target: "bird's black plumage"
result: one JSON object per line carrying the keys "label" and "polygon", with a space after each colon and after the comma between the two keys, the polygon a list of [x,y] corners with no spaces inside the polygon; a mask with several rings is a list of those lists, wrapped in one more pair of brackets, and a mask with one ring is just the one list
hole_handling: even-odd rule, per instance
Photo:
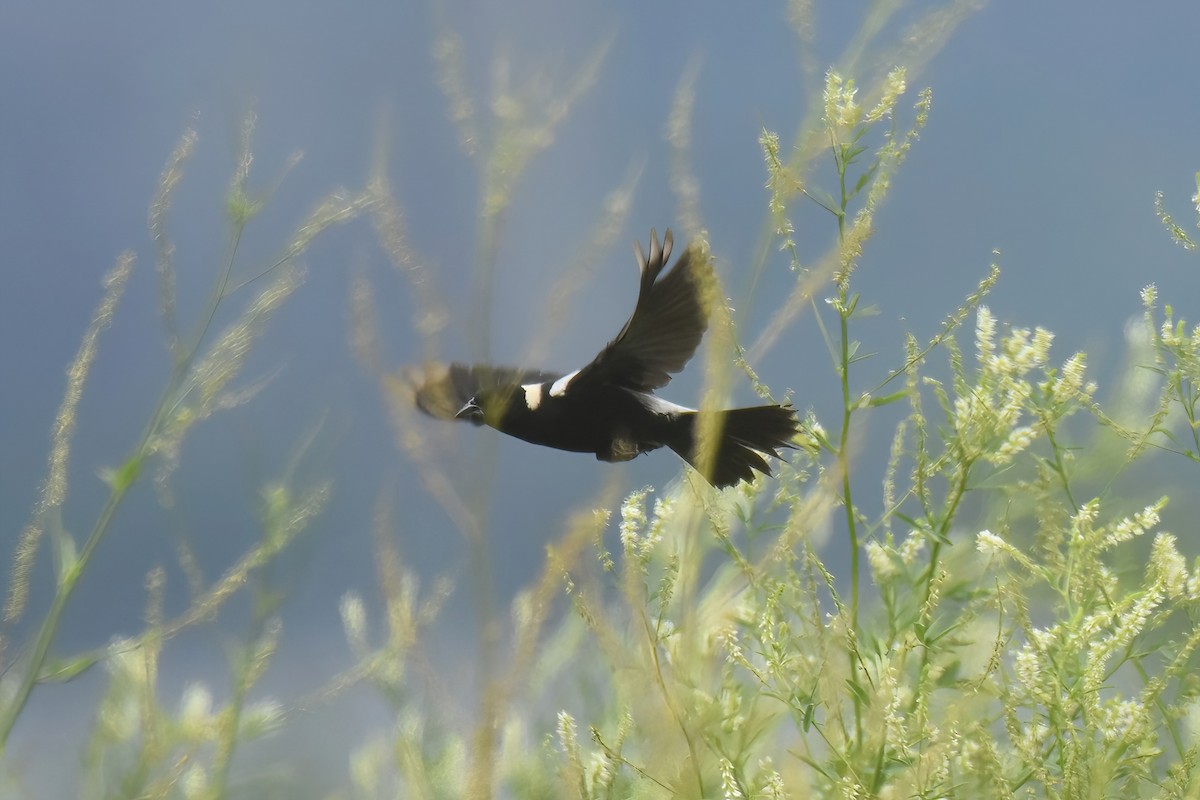
{"label": "bird's black plumage", "polygon": [[639,295],[632,315],[614,339],[586,366],[567,374],[482,365],[430,364],[407,375],[419,410],[441,419],[466,419],[536,444],[572,451],[593,453],[602,461],[624,461],[666,445],[702,472],[713,485],[722,488],[753,477],[753,470],[771,474],[764,455],[779,456],[779,448],[788,447],[799,426],[791,405],[769,405],[712,412],[716,442],[709,453],[701,453],[698,411],[669,402],[652,393],[682,369],[695,352],[708,325],[708,296],[715,284],[710,261],[697,246],[684,252],[665,276],[659,277],[671,254],[673,239],[668,229],[661,244],[652,229],[648,257],[636,243],[635,251],[641,272]]}

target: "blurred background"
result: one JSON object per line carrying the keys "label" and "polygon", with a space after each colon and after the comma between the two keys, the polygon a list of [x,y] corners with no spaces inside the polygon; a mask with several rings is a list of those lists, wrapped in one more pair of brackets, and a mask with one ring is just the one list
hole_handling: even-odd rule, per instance
{"label": "blurred background", "polygon": [[[170,215],[183,330],[193,330],[229,242],[223,203],[247,114],[257,115],[250,189],[272,194],[240,244],[235,276],[250,277],[273,261],[307,213],[332,189],[361,190],[381,163],[402,211],[409,244],[446,316],[436,355],[570,371],[588,361],[628,317],[638,286],[629,244],[667,226],[686,231],[672,183],[671,111],[682,86],[693,92],[687,169],[695,176],[700,213],[744,343],[753,343],[795,281],[785,255],[772,252],[756,278],[752,266],[769,222],[760,135],[764,127],[793,142],[827,67],[875,80],[896,59],[910,68],[899,128],[909,127],[918,89],[933,87],[933,111],[881,210],[855,280],[864,302],[879,307],[854,333],[876,357],[862,365],[864,390],[901,363],[904,331],[928,339],[999,258],[1004,275],[987,302],[1000,321],[1055,331],[1055,362],[1083,348],[1101,387],[1125,374],[1125,322],[1140,315],[1139,290],[1150,282],[1192,322],[1200,314],[1197,260],[1172,243],[1154,213],[1154,193],[1190,229],[1200,156],[1200,108],[1195,85],[1200,6],[1189,0],[1079,5],[1019,1],[967,7],[913,1],[888,17],[889,4],[817,3],[812,44],[795,35],[786,3],[364,2],[360,3],[218,2],[198,4],[7,0],[0,14],[0,552],[10,554],[36,500],[67,368],[101,294],[100,279],[124,249],[138,253],[137,268],[111,328],[105,332],[79,410],[63,524],[81,539],[108,493],[96,472],[120,464],[144,427],[171,370],[160,317],[147,210],[166,160],[188,127],[199,135]],[[351,279],[365,280],[380,318],[382,367],[393,371],[431,354],[413,328],[420,302],[364,218],[325,233],[303,258],[308,280],[270,323],[239,385],[271,378],[253,402],[203,422],[186,441],[175,483],[179,514],[163,514],[148,481],[134,490],[70,606],[55,648],[65,654],[141,630],[148,570],[167,567],[169,610],[185,601],[175,537],[185,533],[210,581],[257,540],[260,487],[291,474],[299,487],[333,481],[330,505],[267,578],[284,595],[282,648],[257,694],[298,697],[354,662],[337,616],[340,596],[356,590],[378,618],[372,519],[381,496],[391,498],[397,549],[426,585],[445,575],[457,585],[438,630],[446,674],[473,675],[473,587],[465,540],[394,439],[378,381],[353,358]],[[597,503],[601,487],[665,486],[682,465],[668,452],[616,466],[422,418],[444,471],[473,487],[487,468],[491,586],[487,600],[501,608],[544,567],[544,552],[574,510]],[[104,676],[96,669],[72,682],[36,691],[9,746],[9,767],[35,786],[68,787]],[[828,421],[838,409],[837,381],[811,312],[805,312],[753,366],[767,386]],[[347,751],[388,719],[367,691],[298,723],[272,745],[284,753],[314,753],[302,770],[331,785],[344,781]],[[485,172],[488,148],[499,139],[500,97],[537,121],[565,112],[522,173],[513,170],[507,205],[493,229],[483,225]],[[169,643],[162,668],[165,703],[196,680],[224,692],[226,643],[246,627],[251,600],[238,597],[210,630]],[[831,216],[796,200],[797,244],[813,259],[835,240]],[[27,621],[39,619],[50,599],[51,557],[39,554]],[[678,403],[697,403],[703,370],[696,366],[661,393]],[[588,263],[580,288],[564,302],[550,292],[568,264]],[[859,62],[846,59],[865,20],[887,19]],[[607,208],[618,226],[603,249],[585,253]],[[253,288],[222,307],[218,331],[253,297]],[[891,438],[882,421],[868,433],[881,461]],[[494,266],[494,290],[482,295],[477,280],[482,262]],[[437,59],[459,65],[462,86],[449,86]],[[469,97],[476,133],[453,120]],[[744,379],[729,389],[732,403],[755,398]],[[877,496],[878,471],[865,470],[863,494]],[[568,322],[546,336],[549,309]],[[819,161],[812,180],[829,180],[832,169]]]}

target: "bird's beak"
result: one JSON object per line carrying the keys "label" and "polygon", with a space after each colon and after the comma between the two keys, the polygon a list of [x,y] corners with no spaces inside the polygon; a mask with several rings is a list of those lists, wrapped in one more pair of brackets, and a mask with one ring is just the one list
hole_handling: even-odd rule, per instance
{"label": "bird's beak", "polygon": [[465,419],[473,422],[477,424],[481,423],[483,419],[483,411],[474,398],[471,398],[455,415],[455,419]]}

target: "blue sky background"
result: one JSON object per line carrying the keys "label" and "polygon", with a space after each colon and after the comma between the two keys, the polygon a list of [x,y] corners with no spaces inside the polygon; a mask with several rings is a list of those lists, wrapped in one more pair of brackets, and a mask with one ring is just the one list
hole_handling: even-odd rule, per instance
{"label": "blue sky background", "polygon": [[[699,182],[701,214],[734,307],[772,308],[794,280],[782,255],[772,258],[753,296],[745,272],[766,221],[765,173],[757,137],[765,126],[792,140],[809,99],[799,60],[833,66],[863,16],[858,3],[818,3],[816,53],[801,53],[781,3],[349,3],[219,2],[198,4],[8,0],[0,14],[0,552],[9,553],[35,499],[67,367],[100,294],[99,279],[125,248],[139,253],[138,267],[112,328],[104,334],[79,414],[65,523],[82,538],[105,497],[96,469],[119,463],[144,425],[169,371],[157,306],[147,209],[165,160],[188,125],[200,134],[169,224],[177,245],[181,318],[186,322],[205,299],[226,241],[221,210],[242,118],[250,107],[259,115],[251,186],[269,187],[295,150],[305,152],[243,242],[241,269],[254,273],[326,191],[364,186],[383,130],[391,180],[416,254],[432,273],[452,319],[439,349],[445,358],[468,358],[486,345],[467,336],[479,226],[480,161],[465,157],[431,63],[439,16],[463,38],[469,83],[483,124],[500,60],[518,89],[560,91],[595,50],[610,42],[595,82],[518,183],[500,233],[489,352],[499,361],[517,363],[531,349],[549,288],[599,215],[607,195],[640,166],[628,221],[568,310],[570,325],[544,347],[547,368],[568,370],[583,364],[615,333],[631,309],[637,285],[629,241],[679,223],[665,132],[673,97],[690,63],[696,67],[691,166]],[[1138,291],[1150,282],[1190,320],[1200,316],[1198,262],[1170,242],[1152,210],[1155,190],[1188,226],[1200,154],[1200,109],[1195,84],[1200,5],[1190,2],[1049,4],[1024,1],[989,4],[963,21],[933,60],[910,73],[909,105],[920,87],[933,87],[933,113],[882,210],[856,280],[865,301],[880,308],[856,333],[879,359],[865,364],[864,386],[899,363],[903,330],[927,338],[985,274],[996,248],[1004,274],[988,303],[1001,321],[1056,331],[1056,361],[1084,348],[1099,379],[1120,374],[1125,321],[1140,312]],[[301,476],[335,482],[330,506],[282,572],[292,595],[284,613],[284,647],[264,686],[283,697],[310,690],[351,661],[338,622],[337,599],[348,589],[375,598],[370,516],[381,491],[394,497],[400,551],[423,576],[448,574],[460,584],[445,630],[471,630],[465,543],[393,443],[378,386],[353,361],[348,340],[348,281],[356,269],[371,279],[386,338],[385,361],[393,369],[422,357],[410,324],[415,300],[376,242],[368,221],[359,220],[322,238],[305,257],[309,281],[274,320],[245,377],[279,374],[256,401],[204,424],[188,439],[176,486],[193,545],[211,580],[254,541],[256,488],[284,473],[296,442],[323,423]],[[667,453],[615,466],[510,440],[498,442],[490,521],[498,602],[539,573],[545,545],[613,473],[625,490],[676,478],[680,463]],[[64,653],[138,631],[147,569],[166,564],[173,590],[185,585],[173,560],[172,529],[145,485],[135,492],[74,600],[57,643]],[[45,753],[77,752],[100,674],[36,693],[10,750],[34,781],[56,773]],[[755,368],[769,385],[829,419],[837,406],[836,383],[816,327],[806,315]],[[167,697],[195,679],[223,686],[221,639],[183,636],[164,663]],[[464,428],[448,439],[447,470],[470,482],[484,432]],[[386,721],[365,695],[323,722],[355,737]],[[801,250],[811,258],[829,246],[835,227],[812,206],[796,215]],[[879,37],[890,45],[933,4],[911,3]],[[43,553],[35,573],[34,619],[48,601],[49,558]],[[664,396],[695,403],[699,369],[674,381]],[[449,669],[470,673],[469,647],[447,634]],[[345,750],[307,766],[340,781]],[[245,624],[241,600],[222,617],[222,631],[235,635]],[[288,735],[281,751],[331,730],[310,725]],[[742,341],[753,342],[765,319],[740,319]],[[245,301],[235,298],[218,324],[232,319]],[[754,397],[744,384],[731,390],[737,403]],[[885,448],[890,436],[881,424],[870,432]]]}

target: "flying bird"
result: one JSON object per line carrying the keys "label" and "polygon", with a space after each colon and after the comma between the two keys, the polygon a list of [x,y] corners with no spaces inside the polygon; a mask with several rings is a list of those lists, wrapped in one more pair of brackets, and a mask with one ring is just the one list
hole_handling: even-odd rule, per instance
{"label": "flying bird", "polygon": [[684,367],[698,347],[709,322],[705,295],[715,284],[711,263],[698,247],[687,248],[667,274],[658,278],[670,256],[674,240],[668,228],[661,244],[652,229],[648,257],[636,241],[634,250],[641,273],[640,290],[632,315],[614,339],[586,366],[566,374],[497,366],[431,363],[406,375],[418,409],[436,418],[466,420],[536,444],[573,452],[593,453],[600,461],[619,462],[668,446],[719,489],[753,478],[753,470],[771,475],[765,455],[779,457],[779,448],[790,447],[799,425],[792,405],[767,405],[711,412],[715,443],[709,454],[701,452],[700,411],[667,401],[653,393]]}

